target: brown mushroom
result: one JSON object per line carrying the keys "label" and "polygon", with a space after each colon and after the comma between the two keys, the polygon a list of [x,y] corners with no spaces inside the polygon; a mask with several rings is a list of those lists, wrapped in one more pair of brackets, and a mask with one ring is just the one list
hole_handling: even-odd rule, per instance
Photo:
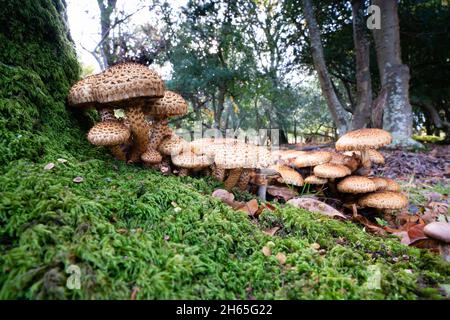
{"label": "brown mushroom", "polygon": [[395,210],[404,208],[408,206],[408,198],[404,195],[400,193],[389,191],[376,191],[378,192],[371,193],[362,197],[358,201],[358,205],[362,207],[370,207],[380,209],[384,209]]}
{"label": "brown mushroom", "polygon": [[377,190],[377,186],[372,179],[366,177],[360,176],[349,176],[340,181],[337,185],[338,191],[345,193],[351,193],[355,194],[372,192]]}
{"label": "brown mushroom", "polygon": [[392,137],[390,133],[381,129],[369,128],[351,131],[340,137],[336,143],[336,150],[341,151],[360,151],[361,155],[361,160],[363,168],[367,169],[366,172],[370,170],[371,162],[369,153],[368,149],[376,149],[392,142]]}

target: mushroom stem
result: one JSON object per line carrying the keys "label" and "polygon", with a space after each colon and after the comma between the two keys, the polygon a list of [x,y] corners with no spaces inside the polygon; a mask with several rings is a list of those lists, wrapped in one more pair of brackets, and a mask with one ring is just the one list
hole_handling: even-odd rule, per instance
{"label": "mushroom stem", "polygon": [[215,164],[211,165],[211,166],[213,178],[214,176],[219,182],[223,182],[225,178],[225,169],[221,168],[220,168]]}
{"label": "mushroom stem", "polygon": [[126,161],[127,155],[127,154],[123,149],[121,145],[110,146],[109,148],[113,156],[119,160]]}
{"label": "mushroom stem", "polygon": [[258,190],[258,196],[262,201],[266,201],[267,186],[267,182],[266,184],[259,185]]}
{"label": "mushroom stem", "polygon": [[[167,126],[168,122],[167,118],[163,118],[159,119],[155,119],[152,128],[151,132],[146,149],[146,152],[156,153],[160,153],[157,151],[159,146],[164,138],[171,135],[172,133],[171,129]],[[152,157],[155,159],[158,157]]]}
{"label": "mushroom stem", "polygon": [[225,189],[229,191],[230,190],[234,187],[235,187],[239,179],[242,172],[242,168],[234,168],[236,169],[231,169],[228,178],[224,181]]}
{"label": "mushroom stem", "polygon": [[361,156],[361,163],[363,168],[370,169],[371,167],[371,163],[369,153],[367,150],[363,150],[360,152]]}
{"label": "mushroom stem", "polygon": [[251,170],[247,169],[243,169],[241,174],[237,183],[238,188],[242,191],[246,191],[247,189],[247,187],[251,177]]}
{"label": "mushroom stem", "polygon": [[180,168],[179,171],[178,176],[183,177],[188,176],[189,173],[189,169],[185,168]]}
{"label": "mushroom stem", "polygon": [[146,151],[149,140],[149,132],[151,128],[149,124],[145,119],[145,116],[140,105],[127,108],[126,115],[129,121],[130,127],[131,132],[133,137],[133,144],[128,162],[139,162],[142,154]]}

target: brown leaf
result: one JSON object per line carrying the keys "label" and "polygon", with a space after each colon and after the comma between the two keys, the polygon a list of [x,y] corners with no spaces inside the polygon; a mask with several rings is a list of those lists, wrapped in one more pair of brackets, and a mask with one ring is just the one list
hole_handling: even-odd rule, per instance
{"label": "brown leaf", "polygon": [[399,231],[401,232],[393,233],[393,234],[399,237],[400,237],[401,241],[402,244],[409,245],[411,243],[411,239],[410,239],[407,231]]}
{"label": "brown leaf", "polygon": [[279,262],[280,264],[284,265],[286,262],[287,258],[285,254],[281,252],[279,252],[276,256],[276,258]]}
{"label": "brown leaf", "polygon": [[139,292],[140,288],[135,286],[135,288],[134,286],[131,294],[130,300],[136,300],[137,293]]}
{"label": "brown leaf", "polygon": [[320,248],[320,244],[316,243],[314,243],[310,245],[311,248],[315,250],[319,250]]}
{"label": "brown leaf", "polygon": [[258,211],[259,207],[258,203],[256,199],[252,199],[246,203],[247,208],[249,209],[250,215],[253,215]]}
{"label": "brown leaf", "polygon": [[334,208],[327,204],[318,200],[312,198],[308,198],[295,198],[288,201],[287,203],[295,207],[300,208],[313,212],[317,212],[327,216],[334,217],[339,217],[344,219],[348,219],[345,215],[338,211]]}
{"label": "brown leaf", "polygon": [[274,227],[272,228],[264,231],[262,231],[266,234],[270,236],[274,236],[277,231],[280,230],[280,227]]}
{"label": "brown leaf", "polygon": [[266,256],[271,256],[272,253],[270,248],[268,246],[264,246],[262,249],[262,253]]}
{"label": "brown leaf", "polygon": [[375,234],[382,235],[386,235],[386,232],[383,227],[370,221],[362,215],[357,214],[352,217],[352,220],[360,223],[364,225],[367,231],[368,231]]}
{"label": "brown leaf", "polygon": [[268,186],[267,188],[267,192],[271,195],[275,197],[285,199],[283,200],[287,201],[293,198],[299,194],[294,190],[287,187],[273,186]]}
{"label": "brown leaf", "polygon": [[212,194],[212,196],[217,198],[221,200],[223,202],[231,206],[234,204],[234,195],[226,190],[222,189],[216,189]]}
{"label": "brown leaf", "polygon": [[408,245],[411,246],[423,249],[429,249],[435,252],[439,252],[439,248],[440,242],[437,240],[426,237],[422,237],[424,238],[418,238],[413,241]]}
{"label": "brown leaf", "polygon": [[407,230],[408,235],[411,240],[412,241],[414,241],[416,239],[422,238],[426,236],[425,235],[423,231],[425,225],[421,224],[417,224],[413,226],[412,226],[409,228]]}

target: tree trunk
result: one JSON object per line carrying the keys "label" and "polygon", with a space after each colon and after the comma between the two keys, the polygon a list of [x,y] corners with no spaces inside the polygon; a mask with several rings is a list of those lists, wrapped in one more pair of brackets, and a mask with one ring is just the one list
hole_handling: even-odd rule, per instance
{"label": "tree trunk", "polygon": [[302,0],[302,5],[305,17],[308,27],[311,45],[311,51],[315,68],[318,74],[319,79],[322,91],[326,99],[328,107],[338,131],[339,136],[343,134],[348,130],[348,125],[346,117],[346,113],[337,96],[332,84],[325,62],[319,27],[315,18],[311,0]]}
{"label": "tree trunk", "polygon": [[113,64],[115,61],[114,53],[112,52],[111,41],[109,35],[111,28],[111,15],[115,9],[117,0],[107,0],[105,5],[105,0],[97,0],[98,5],[100,12],[101,36],[100,50],[102,58],[102,65],[103,69]]}
{"label": "tree trunk", "polygon": [[226,87],[222,86],[220,87],[219,88],[219,92],[216,110],[215,109],[214,116],[214,123],[217,129],[221,130],[221,120],[224,109],[225,103]]}
{"label": "tree trunk", "polygon": [[393,135],[393,142],[390,146],[415,147],[421,147],[421,144],[412,139],[413,114],[409,99],[409,80],[410,78],[409,69],[406,65],[402,64],[400,43],[398,11],[397,1],[389,0],[374,0],[373,4],[379,6],[381,10],[381,29],[373,29],[378,65],[380,75],[381,85],[388,88],[387,104],[384,110],[383,121],[383,128],[388,131]]}
{"label": "tree trunk", "polygon": [[366,28],[364,16],[364,0],[354,0],[352,3],[353,31],[353,35],[356,58],[356,79],[357,83],[356,106],[353,113],[352,130],[363,128],[367,126],[370,122],[372,98],[371,76],[369,66],[370,61],[369,48],[369,41],[366,35]]}

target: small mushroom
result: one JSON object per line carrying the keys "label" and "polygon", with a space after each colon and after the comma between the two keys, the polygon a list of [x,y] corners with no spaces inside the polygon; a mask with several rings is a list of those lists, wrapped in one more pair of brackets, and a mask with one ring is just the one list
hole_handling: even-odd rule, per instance
{"label": "small mushroom", "polygon": [[[387,189],[388,184],[386,180],[380,177],[371,177],[370,180],[374,183],[376,187],[376,191],[382,191]],[[395,190],[390,190],[393,191]]]}
{"label": "small mushroom", "polygon": [[351,193],[355,194],[372,192],[377,190],[377,186],[373,180],[366,177],[360,176],[349,176],[340,181],[337,185],[338,191],[345,193]]}
{"label": "small mushroom", "polygon": [[329,180],[325,178],[321,178],[314,175],[310,175],[312,176],[309,176],[304,179],[304,183],[306,184],[317,185],[323,185],[327,183],[328,181]]}
{"label": "small mushroom", "polygon": [[351,170],[347,167],[343,165],[327,163],[319,165],[318,165],[314,167],[313,171],[315,176],[323,178],[333,179],[347,176],[351,174]]}
{"label": "small mushroom", "polygon": [[337,151],[360,151],[361,157],[362,167],[366,169],[366,172],[370,170],[371,164],[370,155],[368,150],[372,149],[376,149],[388,144],[392,143],[392,137],[390,133],[386,131],[381,129],[371,128],[365,128],[348,132],[344,135],[338,139],[335,146]]}
{"label": "small mushroom", "polygon": [[180,170],[180,174],[187,174],[188,172],[187,170],[199,171],[207,167],[212,164],[212,160],[206,156],[200,156],[195,154],[190,151],[187,151],[171,157],[173,164],[185,170]]}
{"label": "small mushroom", "polygon": [[300,173],[299,173],[294,169],[290,167],[283,165],[277,165],[273,168],[280,174],[282,182],[282,183],[295,186],[303,186],[304,183],[303,178]]}
{"label": "small mushroom", "polygon": [[323,151],[314,151],[312,152],[305,152],[301,154],[298,155],[292,163],[296,168],[310,167],[322,164],[327,163],[331,160],[332,156],[331,152]]}
{"label": "small mushroom", "polygon": [[389,191],[376,191],[378,192],[371,193],[362,197],[358,201],[358,205],[362,207],[370,207],[380,209],[384,209],[395,210],[404,208],[408,206],[408,198],[404,195],[400,193]]}

